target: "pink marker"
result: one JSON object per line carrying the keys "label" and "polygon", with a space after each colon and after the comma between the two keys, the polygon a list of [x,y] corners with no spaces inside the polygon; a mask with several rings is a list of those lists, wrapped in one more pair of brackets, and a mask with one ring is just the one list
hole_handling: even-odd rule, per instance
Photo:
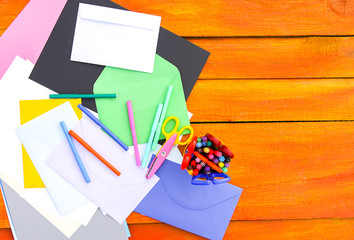
{"label": "pink marker", "polygon": [[135,126],[133,111],[132,105],[131,101],[127,101],[128,114],[129,118],[130,126],[132,135],[132,139],[133,141],[135,154],[137,166],[141,166],[141,164],[139,152],[137,140]]}

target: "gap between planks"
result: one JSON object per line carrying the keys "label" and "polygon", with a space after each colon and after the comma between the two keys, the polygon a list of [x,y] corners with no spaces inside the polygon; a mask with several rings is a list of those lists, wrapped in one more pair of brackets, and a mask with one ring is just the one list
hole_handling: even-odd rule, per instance
{"label": "gap between planks", "polygon": [[[181,36],[197,36],[201,35],[210,36],[247,36],[260,35],[264,36],[271,35],[342,35],[353,34],[353,25],[354,5],[351,1],[315,0],[299,0],[295,1],[291,0],[275,1],[237,1],[227,0],[213,1],[187,0],[158,0],[154,1],[146,0],[137,0],[133,1],[125,0],[116,0],[114,1],[133,11],[140,12],[162,16],[162,20],[161,25]],[[0,10],[0,23],[8,26],[15,17],[10,15],[17,15],[27,3],[29,0],[0,0],[1,7]]]}

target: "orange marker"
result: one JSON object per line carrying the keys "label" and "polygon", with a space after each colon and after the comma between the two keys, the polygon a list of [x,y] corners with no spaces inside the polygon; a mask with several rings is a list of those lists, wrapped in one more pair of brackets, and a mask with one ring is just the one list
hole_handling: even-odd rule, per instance
{"label": "orange marker", "polygon": [[84,147],[89,151],[95,156],[104,164],[111,170],[116,174],[119,176],[121,173],[113,166],[106,160],[100,155],[89,145],[80,137],[74,132],[71,129],[69,132],[70,135]]}
{"label": "orange marker", "polygon": [[218,172],[221,173],[222,171],[223,170],[219,168],[219,167],[201,154],[195,151],[194,150],[193,154],[207,164],[213,169]]}

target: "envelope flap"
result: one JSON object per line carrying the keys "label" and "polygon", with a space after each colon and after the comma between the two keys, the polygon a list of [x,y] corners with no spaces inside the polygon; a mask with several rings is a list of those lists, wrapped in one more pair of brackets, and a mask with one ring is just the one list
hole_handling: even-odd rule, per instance
{"label": "envelope flap", "polygon": [[[157,173],[169,197],[177,204],[185,208],[196,210],[205,209],[241,194],[242,189],[233,185],[227,183],[218,185],[210,185],[206,186],[194,185],[191,184],[191,176],[187,172],[180,169],[180,165],[166,160],[160,168]],[[188,199],[194,199],[193,202],[188,201]]]}
{"label": "envelope flap", "polygon": [[80,3],[78,13],[80,18],[84,19],[97,21],[116,24],[138,28],[149,30],[158,30],[160,26],[161,17],[157,16],[134,12],[106,7],[104,7],[93,5]]}

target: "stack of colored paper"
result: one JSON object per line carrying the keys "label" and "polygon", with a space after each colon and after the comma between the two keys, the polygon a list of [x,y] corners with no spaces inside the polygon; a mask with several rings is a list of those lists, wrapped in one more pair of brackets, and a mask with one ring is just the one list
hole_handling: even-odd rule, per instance
{"label": "stack of colored paper", "polygon": [[[56,0],[52,1],[31,0],[20,14],[0,38],[0,62],[0,105],[5,117],[0,120],[0,183],[14,239],[127,239],[130,235],[125,219],[134,211],[204,237],[212,239],[222,239],[243,189],[227,184],[203,187],[190,184],[190,175],[180,169],[182,155],[175,145],[170,152],[167,159],[152,178],[146,179],[148,169],[139,165],[137,159],[147,153],[147,159],[158,152],[162,145],[151,147],[148,143],[150,135],[162,143],[165,138],[160,129],[152,127],[158,106],[163,104],[163,113],[156,123],[160,124],[173,115],[179,119],[179,129],[190,125],[186,102],[207,60],[209,53],[186,40],[160,27],[161,17],[129,11],[108,0]],[[110,94],[113,98],[48,99],[50,94]],[[171,131],[173,123],[168,122],[166,129]],[[74,132],[83,142],[71,137]],[[132,104],[129,113],[127,109],[128,100]],[[173,89],[170,95],[166,95],[167,89]],[[64,122],[68,132],[62,128]],[[92,111],[87,114],[85,107]],[[123,146],[129,146],[128,152]]]}

